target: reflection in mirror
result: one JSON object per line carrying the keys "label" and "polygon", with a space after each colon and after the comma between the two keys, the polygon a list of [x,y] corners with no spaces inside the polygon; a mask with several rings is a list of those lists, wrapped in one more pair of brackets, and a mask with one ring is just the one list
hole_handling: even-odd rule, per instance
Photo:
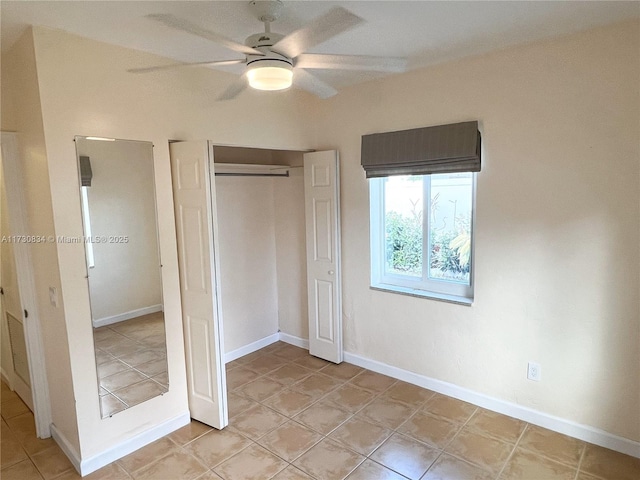
{"label": "reflection in mirror", "polygon": [[148,142],[106,139],[97,137],[76,137],[76,147],[80,180],[80,188],[91,311],[102,418],[107,417],[168,391],[165,330],[162,303],[161,272],[159,255],[152,144]]}

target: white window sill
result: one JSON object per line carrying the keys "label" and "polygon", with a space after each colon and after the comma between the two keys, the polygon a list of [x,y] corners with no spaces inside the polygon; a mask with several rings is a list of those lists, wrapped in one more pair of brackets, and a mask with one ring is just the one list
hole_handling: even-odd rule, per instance
{"label": "white window sill", "polygon": [[379,285],[372,285],[369,287],[373,290],[424,298],[467,306],[473,306],[473,298],[470,298],[433,292],[385,284],[381,284]]}

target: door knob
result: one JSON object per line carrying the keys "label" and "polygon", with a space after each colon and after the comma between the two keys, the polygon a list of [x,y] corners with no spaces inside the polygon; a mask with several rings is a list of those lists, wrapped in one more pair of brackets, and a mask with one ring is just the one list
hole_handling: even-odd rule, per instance
{"label": "door knob", "polygon": [[334,271],[333,270],[329,270],[328,273],[329,275],[333,275],[334,273]]}

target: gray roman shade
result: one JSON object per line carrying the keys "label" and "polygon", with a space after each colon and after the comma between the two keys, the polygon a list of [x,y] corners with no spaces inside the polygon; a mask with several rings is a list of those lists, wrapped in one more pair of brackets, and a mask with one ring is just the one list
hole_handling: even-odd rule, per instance
{"label": "gray roman shade", "polygon": [[81,181],[81,186],[90,187],[92,180],[92,170],[90,161],[90,157],[86,156],[79,156],[80,173]]}
{"label": "gray roman shade", "polygon": [[477,121],[459,123],[367,135],[362,136],[361,161],[367,178],[397,175],[418,175],[460,172],[477,172],[481,170],[481,162],[480,153],[481,139]]}

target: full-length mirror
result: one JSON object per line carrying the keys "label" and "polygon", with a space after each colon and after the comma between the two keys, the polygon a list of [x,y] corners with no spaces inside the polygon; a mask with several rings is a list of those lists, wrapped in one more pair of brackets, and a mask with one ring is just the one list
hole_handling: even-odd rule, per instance
{"label": "full-length mirror", "polygon": [[84,233],[84,242],[86,257],[100,400],[102,417],[107,417],[168,391],[165,329],[162,303],[161,268],[159,255],[152,144],[148,142],[108,139],[97,137],[76,137],[76,143]]}

